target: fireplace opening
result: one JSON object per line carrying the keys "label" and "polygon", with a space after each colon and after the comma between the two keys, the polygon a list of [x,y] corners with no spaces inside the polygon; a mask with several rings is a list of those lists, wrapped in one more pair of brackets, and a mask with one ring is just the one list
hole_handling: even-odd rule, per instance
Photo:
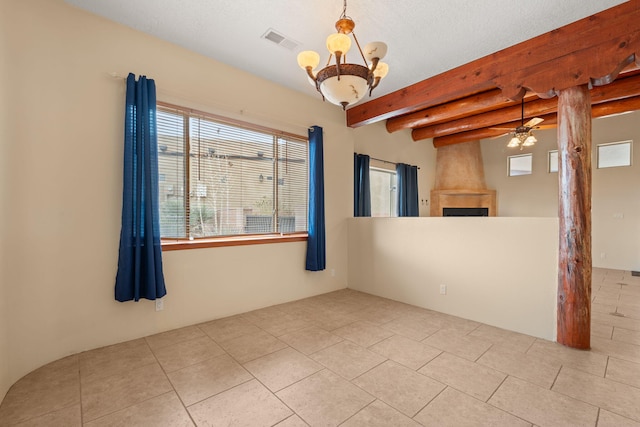
{"label": "fireplace opening", "polygon": [[485,207],[480,207],[476,208],[443,208],[443,216],[447,217],[448,216],[489,216],[489,209]]}

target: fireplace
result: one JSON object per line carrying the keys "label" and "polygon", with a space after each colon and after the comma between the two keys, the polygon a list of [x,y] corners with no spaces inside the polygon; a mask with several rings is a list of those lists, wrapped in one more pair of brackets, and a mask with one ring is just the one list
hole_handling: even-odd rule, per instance
{"label": "fireplace", "polygon": [[451,216],[458,217],[472,216],[479,217],[484,217],[489,216],[489,209],[485,207],[475,208],[447,208],[443,208],[443,212],[442,216],[447,217]]}
{"label": "fireplace", "polygon": [[[470,141],[470,142],[441,147],[437,149],[435,186],[431,193],[431,199],[430,216],[497,216],[496,190],[486,188],[480,141]],[[446,215],[445,209],[456,209],[455,214]]]}

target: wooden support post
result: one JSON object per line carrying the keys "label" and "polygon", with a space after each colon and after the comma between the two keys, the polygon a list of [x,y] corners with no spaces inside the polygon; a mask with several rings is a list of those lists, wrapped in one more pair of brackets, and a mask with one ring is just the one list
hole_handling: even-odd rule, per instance
{"label": "wooden support post", "polygon": [[590,93],[585,84],[560,91],[558,95],[558,133],[559,167],[559,257],[557,319],[557,342],[573,348],[590,349],[591,295],[592,261],[591,246],[591,159],[592,155],[591,132],[591,110]]}

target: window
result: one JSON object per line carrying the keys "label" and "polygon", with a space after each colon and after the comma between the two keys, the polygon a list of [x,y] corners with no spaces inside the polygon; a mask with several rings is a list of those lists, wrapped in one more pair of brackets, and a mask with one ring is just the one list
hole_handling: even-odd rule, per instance
{"label": "window", "polygon": [[516,176],[532,174],[532,153],[520,155],[512,156],[508,156],[508,176]]}
{"label": "window", "polygon": [[308,146],[306,138],[159,103],[157,112],[159,159],[159,202],[161,234],[163,238],[190,239],[257,234],[306,232],[307,228]]}
{"label": "window", "polygon": [[369,167],[370,177],[371,211],[371,217],[392,217],[397,215],[397,211],[396,207],[397,203],[396,172],[394,171],[379,168]]}
{"label": "window", "polygon": [[558,154],[558,150],[553,150],[548,152],[548,172],[551,173],[558,172],[559,159]]}
{"label": "window", "polygon": [[624,141],[618,142],[597,145],[597,168],[605,168],[627,166],[631,166],[631,147],[632,141]]}

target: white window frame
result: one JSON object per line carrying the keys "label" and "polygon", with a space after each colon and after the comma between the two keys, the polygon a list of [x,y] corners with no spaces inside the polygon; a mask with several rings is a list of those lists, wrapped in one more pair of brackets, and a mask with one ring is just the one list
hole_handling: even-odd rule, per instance
{"label": "white window frame", "polygon": [[[633,150],[633,140],[624,140],[626,141],[621,141],[599,144],[598,143],[596,147],[597,159],[596,161],[597,169],[603,169],[619,167],[627,167],[632,166]],[[618,164],[614,164],[602,165],[601,162],[604,152],[607,148],[611,148],[617,146],[622,146],[625,145],[629,145],[628,154],[628,162]]]}
{"label": "white window frame", "polygon": [[[523,154],[509,156],[507,158],[507,175],[510,177],[530,175],[533,173],[533,153],[527,153]],[[531,169],[527,172],[521,173],[514,173],[515,169],[512,169],[512,160],[519,159],[523,158],[530,158]]]}

